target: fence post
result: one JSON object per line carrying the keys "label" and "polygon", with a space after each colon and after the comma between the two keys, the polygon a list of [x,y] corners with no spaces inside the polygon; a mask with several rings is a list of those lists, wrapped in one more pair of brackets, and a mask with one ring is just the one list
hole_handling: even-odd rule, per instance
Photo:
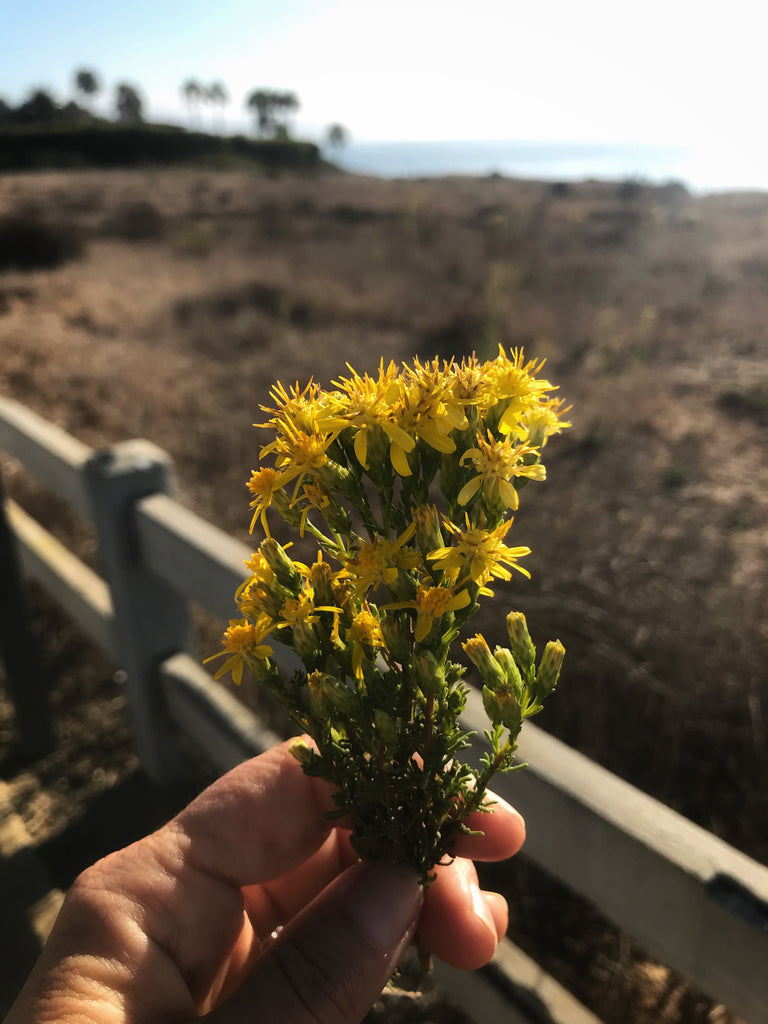
{"label": "fence post", "polygon": [[38,643],[33,635],[32,624],[15,538],[7,518],[2,477],[0,472],[0,654],[5,665],[8,693],[15,710],[16,722],[22,750],[30,756],[44,755],[53,749],[54,741],[48,702],[47,681]]}
{"label": "fence post", "polygon": [[135,502],[151,493],[172,493],[172,471],[169,454],[146,440],[129,440],[97,452],[85,463],[84,470],[90,496],[104,574],[111,591],[115,614],[115,630],[120,663],[126,674],[127,703],[138,754],[144,769],[153,781],[170,788],[183,779],[183,763],[164,704],[159,667],[166,658],[179,651],[191,651],[191,622],[186,601],[143,562],[133,515]]}

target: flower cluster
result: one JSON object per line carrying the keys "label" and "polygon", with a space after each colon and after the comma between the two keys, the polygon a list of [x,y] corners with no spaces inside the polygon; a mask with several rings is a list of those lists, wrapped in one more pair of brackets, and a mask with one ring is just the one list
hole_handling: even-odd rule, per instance
{"label": "flower cluster", "polygon": [[[278,695],[314,746],[297,741],[292,749],[306,771],[334,782],[339,814],[353,815],[353,842],[360,855],[413,864],[426,882],[434,865],[450,852],[455,835],[471,811],[485,808],[485,788],[493,773],[512,769],[519,728],[555,687],[564,651],[558,641],[548,644],[538,664],[522,614],[507,616],[510,646],[492,651],[480,635],[463,642],[464,651],[481,675],[490,749],[479,770],[462,763],[457,755],[469,742],[458,721],[468,692],[461,680],[464,668],[450,660],[450,650],[494,581],[528,573],[521,563],[530,548],[507,543],[523,486],[546,477],[541,455],[549,437],[568,427],[562,402],[552,397],[553,385],[539,376],[542,364],[501,348],[496,359],[380,365],[375,377],[352,370],[326,390],[317,384],[273,387],[263,426],[270,434],[249,481],[253,530],[259,523],[265,537],[247,564],[249,575],[236,594],[239,615],[224,633],[224,661],[215,678],[227,672],[239,683],[244,666]],[[297,561],[271,534],[275,514],[317,547],[315,561]],[[280,677],[270,644],[283,643],[295,649],[305,669],[289,679]]]}

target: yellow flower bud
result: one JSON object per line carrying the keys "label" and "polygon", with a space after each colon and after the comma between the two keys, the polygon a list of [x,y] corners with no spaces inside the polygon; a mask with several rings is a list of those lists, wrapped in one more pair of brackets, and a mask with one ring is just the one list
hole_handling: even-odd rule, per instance
{"label": "yellow flower bud", "polygon": [[538,699],[542,700],[554,691],[558,681],[566,650],[559,640],[548,642],[542,655],[536,676],[535,687]]}
{"label": "yellow flower bud", "polygon": [[304,740],[297,738],[290,744],[289,749],[290,754],[304,767],[308,766],[317,755],[315,752]]}
{"label": "yellow flower bud", "polygon": [[525,672],[529,671],[533,666],[536,652],[527,625],[525,616],[522,612],[512,611],[506,617],[507,631],[513,656]]}
{"label": "yellow flower bud", "polygon": [[478,633],[474,638],[470,638],[462,645],[466,654],[478,669],[484,684],[494,691],[506,687],[506,675],[492,654],[485,639]]}
{"label": "yellow flower bud", "polygon": [[506,682],[514,691],[518,698],[522,697],[524,685],[519,668],[512,654],[508,649],[497,646],[494,651],[494,657],[504,672],[506,677]]}

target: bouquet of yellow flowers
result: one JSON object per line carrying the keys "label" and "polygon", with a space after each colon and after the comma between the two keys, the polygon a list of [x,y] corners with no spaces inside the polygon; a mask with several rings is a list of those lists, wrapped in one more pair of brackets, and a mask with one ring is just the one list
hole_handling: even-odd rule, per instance
{"label": "bouquet of yellow flowers", "polygon": [[[523,484],[546,478],[540,455],[549,437],[565,428],[563,402],[551,397],[553,385],[538,376],[543,364],[500,348],[496,359],[380,365],[376,377],[352,370],[328,391],[312,381],[303,388],[274,385],[264,427],[270,434],[249,481],[253,530],[258,522],[266,535],[247,565],[250,574],[235,595],[239,613],[224,633],[224,661],[215,678],[229,672],[240,683],[244,665],[278,696],[313,745],[298,739],[291,748],[306,772],[334,783],[339,816],[353,816],[352,841],[360,856],[409,863],[426,883],[434,866],[449,853],[470,812],[488,808],[485,789],[495,772],[512,770],[522,721],[537,713],[557,682],[565,651],[559,641],[549,642],[538,660],[523,614],[512,611],[506,618],[509,646],[491,649],[479,633],[461,645],[481,677],[489,749],[476,769],[458,758],[470,739],[458,720],[467,700],[463,666],[450,660],[451,650],[495,579],[510,580],[513,571],[530,575],[520,562],[531,549],[506,543]],[[298,561],[270,534],[270,516],[275,513],[318,546],[314,563]],[[305,668],[288,680],[279,674],[269,639],[292,646]]]}

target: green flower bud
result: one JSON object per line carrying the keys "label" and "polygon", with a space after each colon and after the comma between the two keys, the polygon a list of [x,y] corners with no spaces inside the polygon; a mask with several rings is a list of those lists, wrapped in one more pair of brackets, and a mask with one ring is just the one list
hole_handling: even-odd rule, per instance
{"label": "green flower bud", "polygon": [[385,711],[381,709],[374,709],[374,723],[377,734],[386,746],[390,746],[396,743],[397,739],[397,730],[394,719]]}
{"label": "green flower bud", "polygon": [[441,528],[440,515],[435,505],[422,505],[415,508],[413,512],[413,519],[416,529],[416,535],[417,545],[420,551],[426,553],[443,547],[445,542]]}
{"label": "green flower bud", "polygon": [[533,667],[536,651],[528,630],[526,619],[523,613],[512,611],[507,615],[506,620],[507,629],[510,645],[514,658],[526,673]]}
{"label": "green flower bud", "polygon": [[329,504],[319,510],[329,527],[336,533],[346,534],[350,531],[351,525],[351,520],[348,512],[331,497]]}
{"label": "green flower bud", "polygon": [[340,464],[329,459],[325,464],[318,468],[317,476],[329,491],[337,491],[353,499],[358,495],[359,483],[351,472]]}
{"label": "green flower bud", "polygon": [[498,692],[495,694],[500,713],[500,721],[510,732],[513,738],[517,736],[522,726],[522,709],[516,697],[510,690],[506,692]]}
{"label": "green flower bud", "polygon": [[456,451],[444,456],[442,460],[440,483],[441,489],[450,505],[455,505],[460,491],[466,480],[467,475],[459,465],[460,453]]}
{"label": "green flower bud", "polygon": [[299,526],[301,519],[301,510],[293,505],[288,495],[283,489],[274,492],[272,499],[272,504],[284,520],[291,525],[295,526]]}
{"label": "green flower bud", "polygon": [[295,597],[301,586],[301,578],[292,561],[285,552],[281,545],[273,538],[268,538],[261,542],[259,550],[273,571],[278,582],[289,590]]}
{"label": "green flower bud", "polygon": [[310,710],[313,716],[318,719],[327,719],[331,710],[331,706],[317,678],[320,673],[314,672],[309,675],[307,679],[307,684]]}
{"label": "green flower bud", "polygon": [[366,450],[367,473],[371,480],[378,486],[385,486],[392,483],[393,475],[393,469],[390,454],[390,439],[382,428],[375,423],[366,429]]}
{"label": "green flower bud", "polygon": [[437,696],[445,689],[445,672],[429,649],[418,647],[414,653],[412,663],[419,685],[423,693],[428,696]]}
{"label": "green flower bud", "polygon": [[410,659],[410,642],[402,619],[399,615],[385,614],[380,621],[381,628],[386,646],[393,659],[401,664],[405,664]]}
{"label": "green flower bud", "polygon": [[542,655],[536,676],[535,685],[536,697],[541,700],[553,692],[557,684],[565,654],[565,649],[559,640],[548,642]]}
{"label": "green flower bud", "polygon": [[281,615],[281,611],[286,601],[295,597],[294,593],[278,583],[275,578],[262,590],[263,596],[260,601],[260,606],[272,619],[280,619]]}
{"label": "green flower bud", "polygon": [[470,638],[462,645],[466,654],[478,669],[484,683],[493,691],[504,688],[507,684],[506,676],[502,668],[493,656],[483,635],[477,634],[474,638]]}
{"label": "green flower bud", "polygon": [[494,657],[506,675],[506,682],[514,691],[518,699],[521,699],[524,689],[524,685],[519,668],[512,654],[508,649],[497,646],[494,651]]}
{"label": "green flower bud", "polygon": [[305,664],[311,663],[317,657],[319,642],[314,624],[301,620],[292,623],[290,629],[294,649]]}
{"label": "green flower bud", "polygon": [[314,607],[332,607],[335,603],[333,591],[333,571],[329,563],[319,559],[310,567],[310,578],[314,591]]}
{"label": "green flower bud", "polygon": [[325,698],[344,715],[353,718],[359,711],[359,700],[356,694],[342,681],[319,671],[314,671],[310,677],[312,683],[318,687]]}
{"label": "green flower bud", "polygon": [[482,691],[482,696],[484,708],[488,717],[493,725],[498,725],[502,724],[501,719],[501,711],[495,693],[487,686],[483,686]]}
{"label": "green flower bud", "polygon": [[256,657],[245,651],[244,659],[255,681],[261,684],[267,683],[271,677],[276,676],[276,664],[269,658],[262,658]]}

